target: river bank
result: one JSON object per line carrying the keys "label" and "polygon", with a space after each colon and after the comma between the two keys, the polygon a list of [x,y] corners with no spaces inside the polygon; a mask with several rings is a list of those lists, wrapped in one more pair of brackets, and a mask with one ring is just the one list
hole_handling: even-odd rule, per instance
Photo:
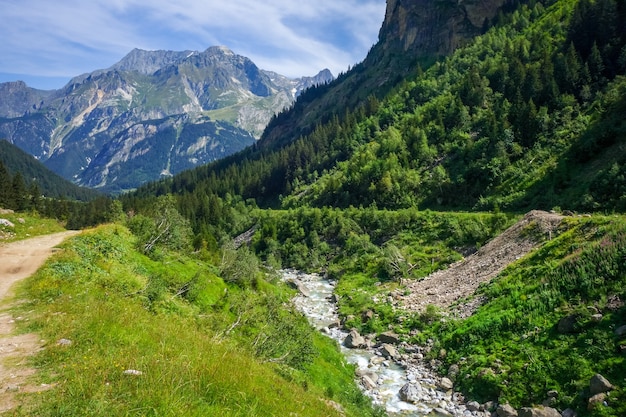
{"label": "river bank", "polygon": [[451,381],[436,374],[424,359],[423,347],[411,346],[396,339],[392,335],[376,340],[342,328],[337,311],[334,295],[334,283],[317,274],[307,274],[293,270],[281,270],[283,280],[299,290],[299,295],[294,298],[293,303],[309,320],[314,327],[337,341],[348,362],[356,366],[355,376],[364,393],[371,398],[374,404],[383,407],[390,416],[419,417],[433,415],[443,416],[484,417],[492,415],[481,406],[475,403],[465,404],[463,396],[453,391]]}

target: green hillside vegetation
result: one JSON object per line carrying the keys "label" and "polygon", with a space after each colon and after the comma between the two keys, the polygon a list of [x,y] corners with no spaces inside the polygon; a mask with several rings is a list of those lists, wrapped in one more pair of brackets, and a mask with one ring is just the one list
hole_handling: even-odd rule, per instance
{"label": "green hillside vegetation", "polygon": [[[491,29],[451,56],[421,70],[417,64],[406,71],[413,74],[380,100],[375,93],[360,95],[354,107],[322,114],[306,105],[334,90],[331,84],[307,91],[287,116],[276,116],[275,124],[285,120],[285,136],[274,137],[232,157],[145,186],[104,208],[108,219],[122,219],[127,212],[126,226],[108,226],[78,238],[25,288],[26,310],[35,310],[31,326],[51,341],[65,336],[75,342],[70,348],[50,347],[36,358],[50,381],[67,381],[45,395],[37,412],[72,416],[86,410],[137,410],[137,414],[166,414],[182,403],[192,404],[191,415],[221,412],[227,415],[330,414],[334,412],[319,398],[334,399],[354,415],[374,414],[352,383],[352,369],[343,367],[331,342],[317,335],[286,303],[291,294],[260,271],[259,260],[271,270],[284,266],[323,272],[336,279],[340,313],[347,326],[372,334],[394,329],[407,342],[431,346],[428,359],[439,361],[443,374],[453,364],[461,368],[454,386],[475,400],[507,402],[518,408],[542,403],[550,390],[558,391],[555,407],[575,409],[579,416],[625,416],[626,340],[614,331],[626,324],[625,211],[626,4],[615,0],[526,1],[509,14],[501,14]],[[544,243],[478,290],[484,304],[468,319],[457,319],[433,305],[416,315],[394,309],[387,300],[391,293],[407,291],[406,282],[419,280],[475,251],[508,227],[530,208],[571,212],[553,235],[536,237]],[[596,372],[605,375],[615,386],[603,405],[588,408],[589,380]],[[254,230],[250,245],[235,249],[233,237]],[[83,357],[93,360],[95,379],[80,369]],[[145,373],[135,380],[120,372],[128,367]],[[312,121],[289,125],[297,113],[316,119]],[[569,331],[558,330],[562,318],[574,323]],[[182,368],[175,362],[184,350],[189,359]],[[176,338],[161,329],[184,330]],[[284,393],[279,403],[270,404],[277,391]],[[539,233],[531,224],[525,233]]]}
{"label": "green hillside vegetation", "polygon": [[[626,218],[621,216],[591,218],[568,218],[561,227],[560,235],[529,256],[504,271],[495,282],[483,287],[477,294],[488,300],[474,315],[465,320],[440,320],[420,338],[437,335],[437,347],[444,349],[442,357],[444,373],[451,364],[460,364],[458,385],[473,398],[483,401],[498,398],[518,407],[541,403],[549,390],[558,390],[557,409],[574,408],[582,415],[613,416],[626,415],[626,369],[625,338],[615,331],[626,323],[626,273],[624,260],[626,255]],[[595,373],[602,373],[619,388],[609,394],[607,407],[601,405],[588,410],[589,381]],[[569,320],[573,327],[562,331],[560,320]]]}
{"label": "green hillside vegetation", "polygon": [[[136,215],[128,224],[137,236],[121,225],[103,226],[74,238],[22,287],[19,295],[30,301],[19,308],[28,320],[22,327],[24,331],[36,331],[49,343],[33,360],[42,383],[56,384],[53,390],[42,392],[17,411],[15,415],[62,416],[90,415],[95,416],[134,415],[195,416],[218,415],[230,416],[275,415],[327,416],[340,415],[366,416],[376,414],[353,382],[353,369],[345,364],[336,346],[309,326],[306,320],[285,306],[292,293],[260,272],[253,256],[245,249],[225,251],[224,258],[238,260],[235,268],[226,260],[217,265],[173,250],[178,247],[185,252],[185,221],[174,214],[167,199],[162,199],[160,208],[166,211],[176,233],[161,238],[149,248],[151,232],[158,232],[162,219]],[[238,271],[245,266],[246,279],[239,279]],[[126,375],[125,370],[141,371],[142,375]],[[70,345],[56,344],[61,338],[71,341]],[[338,412],[335,403],[341,403],[346,414]]]}
{"label": "green hillside vegetation", "polygon": [[[217,247],[219,242],[256,226],[251,248],[269,265],[323,271],[338,281],[339,310],[347,326],[376,334],[392,328],[409,340],[421,344],[433,339],[432,358],[440,360],[442,373],[453,363],[461,367],[457,387],[476,400],[509,402],[517,407],[541,404],[550,389],[559,390],[558,409],[573,408],[582,416],[620,416],[625,414],[623,393],[626,371],[621,340],[613,331],[625,323],[626,274],[623,270],[624,217],[572,217],[564,222],[557,236],[536,252],[509,267],[499,278],[479,290],[488,302],[469,319],[456,321],[434,307],[410,317],[393,309],[385,300],[390,291],[403,290],[402,281],[419,279],[460,259],[512,224],[520,213],[533,209],[618,213],[626,209],[625,157],[626,129],[626,5],[613,0],[528,1],[509,14],[500,14],[494,27],[454,54],[405,80],[383,99],[361,97],[360,105],[318,118],[316,127],[294,141],[287,140],[291,132],[221,161],[139,189],[137,193],[122,198],[125,207],[140,210],[153,204],[155,195],[175,193],[181,213],[192,221],[197,247]],[[587,409],[589,378],[602,372],[617,386],[603,407]],[[306,102],[333,89],[326,85],[297,102],[292,110],[310,116]],[[570,315],[577,318],[576,332],[564,335],[556,330],[558,321]],[[374,312],[373,320],[362,320],[366,311]],[[590,320],[595,311],[603,315],[598,322]],[[292,117],[279,115],[274,122]]]}
{"label": "green hillside vegetation", "polygon": [[[372,98],[358,108],[317,127],[313,133],[275,151],[260,145],[241,154],[140,189],[136,196],[173,192],[180,195],[192,217],[206,224],[201,195],[224,200],[227,194],[255,199],[257,204],[288,207],[305,206],[370,206],[393,209],[412,207],[446,209],[501,209],[523,211],[531,208],[583,210],[624,210],[624,127],[626,51],[624,4],[612,1],[592,2],[560,1],[547,8],[537,1],[533,7],[524,6],[473,43],[414,79],[408,79],[382,102]],[[601,24],[608,30],[580,35]],[[569,17],[585,15],[583,23]]]}
{"label": "green hillside vegetation", "polygon": [[[10,189],[8,178],[4,172],[13,174],[12,181],[16,182],[15,187],[24,187],[31,190],[31,194],[41,195],[53,198],[63,198],[74,200],[88,201],[93,199],[101,194],[96,191],[83,187],[79,187],[57,175],[51,171],[33,157],[5,140],[0,140],[0,181],[1,179],[0,188],[6,190]],[[0,205],[6,204],[6,208],[24,209],[23,202],[14,202],[8,204],[6,200],[1,200]],[[20,182],[24,183],[22,185],[18,184]]]}
{"label": "green hillside vegetation", "polygon": [[[4,140],[0,140],[0,208],[12,210],[20,213],[17,218],[25,217],[25,213],[34,218],[49,219],[53,219],[70,229],[78,229],[112,221],[120,219],[122,215],[122,208],[121,203],[90,189],[79,187],[74,184],[59,177],[31,156]],[[18,232],[17,236],[26,237]]]}

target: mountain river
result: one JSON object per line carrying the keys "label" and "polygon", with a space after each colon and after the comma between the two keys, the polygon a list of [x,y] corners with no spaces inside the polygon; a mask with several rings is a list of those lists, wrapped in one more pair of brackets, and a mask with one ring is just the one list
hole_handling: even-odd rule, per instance
{"label": "mountain river", "polygon": [[[293,299],[296,308],[307,317],[313,326],[338,342],[348,362],[358,367],[356,373],[359,385],[365,394],[371,398],[374,404],[384,407],[390,416],[422,417],[427,416],[476,416],[477,414],[469,410],[463,405],[461,396],[453,391],[442,389],[439,377],[429,370],[427,366],[418,360],[404,361],[395,361],[384,357],[379,347],[364,349],[350,349],[344,346],[344,341],[349,334],[336,325],[339,320],[333,299],[334,283],[316,274],[307,274],[293,270],[281,270],[283,281],[294,283],[301,293]],[[410,387],[411,402],[402,401],[399,392],[404,387]],[[422,356],[417,353],[413,358]]]}

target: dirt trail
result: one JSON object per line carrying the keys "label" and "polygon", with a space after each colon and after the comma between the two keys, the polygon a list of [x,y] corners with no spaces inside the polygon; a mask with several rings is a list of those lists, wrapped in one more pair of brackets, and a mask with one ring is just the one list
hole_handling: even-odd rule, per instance
{"label": "dirt trail", "polygon": [[43,390],[46,386],[32,386],[27,384],[27,378],[36,371],[26,366],[27,357],[37,352],[41,347],[41,339],[35,334],[14,335],[15,321],[24,320],[20,317],[13,317],[7,310],[11,307],[10,302],[12,294],[11,289],[15,283],[33,274],[55,250],[54,248],[67,238],[80,232],[73,231],[68,231],[0,245],[0,414],[17,406],[17,394],[21,392],[33,392]]}
{"label": "dirt trail", "polygon": [[[528,213],[521,220],[488,243],[475,253],[462,260],[450,265],[447,269],[436,272],[419,281],[413,281],[407,284],[408,294],[402,297],[400,303],[405,310],[421,312],[425,310],[427,305],[431,304],[448,311],[458,317],[467,317],[472,314],[482,301],[479,297],[451,308],[454,303],[473,294],[481,283],[490,281],[509,265],[527,254],[555,232],[564,216],[536,210]],[[525,233],[526,229],[532,222],[540,233]]]}

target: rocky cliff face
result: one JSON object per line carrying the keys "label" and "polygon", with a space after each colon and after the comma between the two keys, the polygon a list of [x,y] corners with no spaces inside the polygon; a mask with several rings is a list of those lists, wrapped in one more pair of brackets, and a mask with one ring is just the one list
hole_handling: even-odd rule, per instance
{"label": "rocky cliff face", "polygon": [[291,104],[303,89],[315,83],[322,83],[332,80],[332,74],[324,70],[318,76],[293,79],[259,69],[252,61],[223,47],[212,47],[203,52],[145,51],[136,49],[112,67],[75,77],[62,89],[48,92],[31,89],[22,82],[0,84],[0,136],[36,157],[56,172],[78,184],[115,191],[133,188],[145,182],[224,157],[253,143],[273,115]]}
{"label": "rocky cliff face", "polygon": [[469,39],[480,33],[486,20],[492,20],[506,0],[388,0],[385,19],[379,35],[380,43],[385,50],[399,50],[417,56],[439,56],[449,54]]}
{"label": "rocky cliff face", "polygon": [[29,87],[22,81],[15,81],[17,82],[0,83],[0,115],[7,117],[17,117],[29,112],[36,110],[43,104],[43,100],[50,96],[52,93],[48,91],[37,90]]}
{"label": "rocky cliff face", "polygon": [[[382,97],[395,85],[416,71],[418,65],[425,67],[434,62],[438,58],[449,54],[481,32],[486,19],[490,22],[498,13],[504,4],[512,0],[387,0],[387,7],[384,21],[379,33],[379,42],[373,46],[365,60],[324,90],[326,92],[305,103],[297,103],[290,113],[281,115],[281,123],[270,127],[264,132],[260,146],[278,147],[311,131],[320,120],[328,120],[332,114],[344,114],[346,108],[353,108],[365,102],[369,96]],[[305,117],[301,115],[314,115],[317,117]]]}

